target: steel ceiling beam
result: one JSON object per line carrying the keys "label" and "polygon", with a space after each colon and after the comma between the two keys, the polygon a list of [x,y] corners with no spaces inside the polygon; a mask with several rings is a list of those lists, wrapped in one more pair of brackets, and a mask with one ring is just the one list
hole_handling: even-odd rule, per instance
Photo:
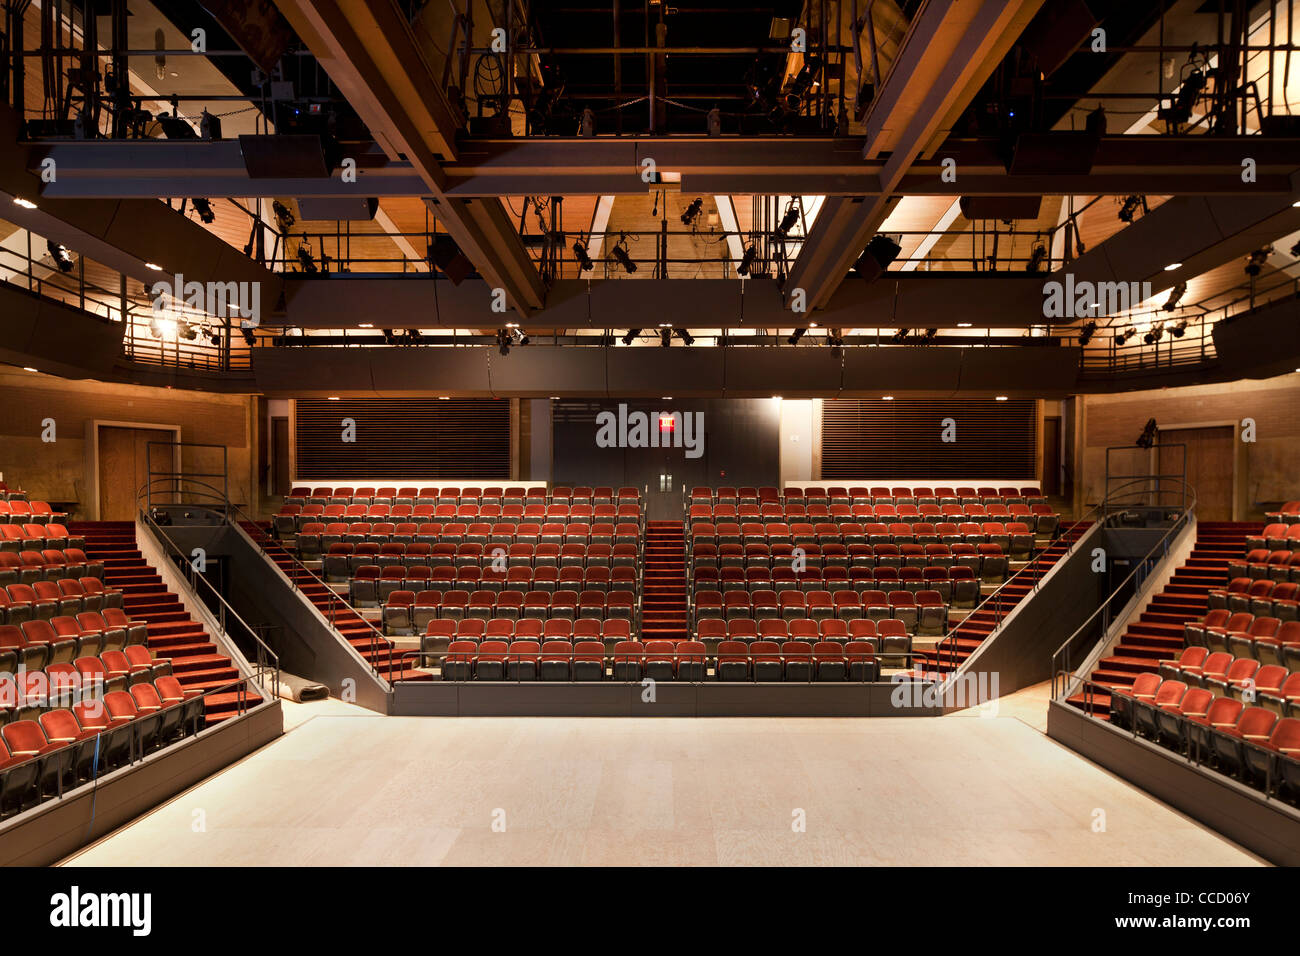
{"label": "steel ceiling beam", "polygon": [[[458,160],[441,165],[445,195],[457,198],[539,195],[643,195],[648,188],[640,177],[640,159],[654,158],[659,169],[681,173],[684,190],[701,194],[821,195],[858,197],[880,195],[885,160],[861,160],[863,140],[730,138],[725,139],[541,138],[467,141],[459,146]],[[1300,140],[1257,137],[1135,136],[1103,137],[1091,173],[1012,176],[1005,171],[997,140],[985,139],[950,140],[931,157],[912,162],[895,189],[905,195],[1091,195],[1095,194],[1286,195],[1300,162]],[[147,198],[200,195],[208,198],[352,196],[421,196],[430,194],[423,176],[405,159],[389,159],[377,145],[357,153],[358,184],[344,183],[337,173],[326,179],[249,179],[237,141],[42,141],[26,145],[25,167],[38,172],[44,159],[54,159],[59,179],[43,186],[42,195],[54,198]],[[1257,161],[1257,182],[1243,184],[1241,160],[1248,155]],[[941,175],[945,159],[954,159],[960,172],[957,182],[945,182]]]}
{"label": "steel ceiling beam", "polygon": [[[866,118],[867,139],[863,149],[864,160],[887,157],[880,173],[880,194],[860,200],[828,197],[792,269],[785,290],[788,303],[801,291],[808,310],[823,309],[901,194],[900,184],[916,159],[931,154],[1041,6],[1044,0],[928,0],[913,18],[891,71],[886,77]],[[957,180],[962,180],[962,165],[958,162]]]}
{"label": "steel ceiling beam", "polygon": [[[459,126],[450,107],[397,4],[387,0],[276,0],[279,8],[356,111],[390,160],[405,159],[425,183],[421,192],[445,228],[493,289],[504,289],[507,303],[524,315],[542,306],[546,294],[540,277],[500,203],[451,197],[443,164],[458,157],[455,135]],[[354,195],[370,195],[359,175]]]}

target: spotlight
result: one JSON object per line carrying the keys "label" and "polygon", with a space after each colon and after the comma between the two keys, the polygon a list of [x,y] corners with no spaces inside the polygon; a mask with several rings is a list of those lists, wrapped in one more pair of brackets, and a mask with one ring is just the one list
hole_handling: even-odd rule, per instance
{"label": "spotlight", "polygon": [[47,248],[49,253],[60,272],[65,273],[70,273],[73,269],[74,264],[70,251],[64,246],[52,240],[47,240]]}
{"label": "spotlight", "polygon": [[214,329],[209,329],[207,335],[208,340],[213,347],[219,347],[221,344],[221,337],[220,332]]}
{"label": "spotlight", "polygon": [[1245,274],[1253,278],[1260,274],[1262,267],[1267,261],[1273,250],[1271,245],[1253,251],[1248,258],[1248,262],[1245,268]]}
{"label": "spotlight", "polygon": [[743,277],[749,275],[757,253],[756,245],[751,243],[745,250],[742,258],[740,262],[737,266],[737,274]]}
{"label": "spotlight", "polygon": [[1146,204],[1145,197],[1138,195],[1129,195],[1125,199],[1118,213],[1119,220],[1125,223],[1132,223],[1139,208],[1144,208]]}
{"label": "spotlight", "polygon": [[525,346],[529,344],[529,339],[528,334],[513,324],[508,327],[511,336],[514,343],[521,346]]}
{"label": "spotlight", "polygon": [[1163,336],[1163,325],[1157,324],[1150,329],[1143,337],[1144,344],[1153,345],[1159,341]]}
{"label": "spotlight", "polygon": [[721,136],[721,114],[719,108],[715,107],[708,111],[706,119],[707,130],[709,137],[717,137]]}
{"label": "spotlight", "polygon": [[806,328],[796,328],[787,340],[790,345],[796,345],[806,332]]}
{"label": "spotlight", "polygon": [[667,348],[671,345],[672,332],[671,328],[660,329],[659,334],[661,341],[661,347]]}
{"label": "spotlight", "polygon": [[273,200],[272,207],[273,213],[280,231],[285,232],[293,226],[296,221],[292,212],[278,200]]}
{"label": "spotlight", "polygon": [[1187,291],[1187,282],[1181,281],[1171,289],[1170,294],[1168,298],[1162,307],[1164,311],[1172,311],[1177,308],[1180,301]]}
{"label": "spotlight", "polygon": [[636,328],[638,329],[629,329],[624,336],[621,337],[621,340],[624,345],[631,345],[633,341],[640,333],[642,329]]}
{"label": "spotlight", "polygon": [[674,331],[686,346],[691,346],[694,342],[694,338],[686,328],[675,328]]}
{"label": "spotlight", "polygon": [[170,318],[165,318],[156,316],[150,319],[149,327],[153,336],[159,339],[174,339],[177,334],[177,325],[176,321]]}
{"label": "spotlight", "polygon": [[930,328],[925,330],[924,334],[920,340],[927,343],[933,342],[937,335],[937,328]]}
{"label": "spotlight", "polygon": [[251,328],[241,328],[241,333],[246,343],[250,347],[256,346],[256,338],[255,334]]}
{"label": "spotlight", "polygon": [[909,330],[905,328],[901,328],[896,331],[892,338],[895,343],[901,343],[905,341],[909,333]]}
{"label": "spotlight", "polygon": [[1135,330],[1130,326],[1119,332],[1115,333],[1114,339],[1117,346],[1123,346],[1132,335],[1135,334]]}
{"label": "spotlight", "polygon": [[1148,449],[1152,447],[1158,432],[1158,426],[1155,418],[1150,418],[1135,443],[1139,447]]}
{"label": "spotlight", "polygon": [[703,205],[703,198],[697,197],[690,203],[685,211],[680,218],[683,225],[688,226],[692,226],[701,213]]}
{"label": "spotlight", "polygon": [[498,350],[503,357],[509,354],[511,346],[511,337],[508,329],[502,328],[497,331],[496,338]]}
{"label": "spotlight", "polygon": [[631,259],[629,255],[625,244],[626,240],[626,236],[622,236],[619,241],[611,250],[611,254],[625,271],[630,274],[636,272],[638,267],[636,262]]}
{"label": "spotlight", "polygon": [[310,273],[316,273],[318,269],[313,256],[309,249],[304,245],[300,245],[297,250],[297,257],[303,272]]}
{"label": "spotlight", "polygon": [[776,236],[783,239],[788,236],[790,231],[798,221],[800,211],[797,204],[792,203],[790,207],[785,213],[776,230]]}
{"label": "spotlight", "polygon": [[419,344],[421,339],[421,335],[418,329],[407,329],[404,334],[404,338],[407,344],[414,345]]}
{"label": "spotlight", "polygon": [[594,111],[589,108],[585,108],[581,115],[579,130],[579,136],[584,137],[594,137],[595,116]]}
{"label": "spotlight", "polygon": [[178,333],[181,338],[188,341],[192,341],[197,338],[198,330],[195,326],[185,321],[178,322]]}
{"label": "spotlight", "polygon": [[190,202],[204,224],[211,224],[215,222],[215,214],[209,201],[205,198],[193,198]]}
{"label": "spotlight", "polygon": [[827,330],[827,344],[832,347],[839,347],[843,345],[843,337],[841,328],[831,328]]}
{"label": "spotlight", "polygon": [[15,197],[13,201],[16,204],[25,209],[31,210],[37,208],[37,204],[30,200],[20,197]]}
{"label": "spotlight", "polygon": [[580,241],[575,241],[572,248],[575,258],[579,264],[582,271],[590,271],[595,267],[589,255],[587,247]]}
{"label": "spotlight", "polygon": [[1079,346],[1086,346],[1094,335],[1097,329],[1097,323],[1094,321],[1090,321],[1082,325],[1079,336]]}
{"label": "spotlight", "polygon": [[1181,338],[1184,336],[1187,326],[1187,320],[1183,319],[1170,329],[1171,335],[1176,338]]}
{"label": "spotlight", "polygon": [[1042,243],[1038,243],[1033,249],[1029,260],[1026,266],[1026,271],[1030,273],[1035,273],[1040,271],[1048,253],[1046,248]]}
{"label": "spotlight", "polygon": [[1300,241],[1297,241],[1291,248],[1289,251],[1290,254],[1293,258],[1300,259]]}

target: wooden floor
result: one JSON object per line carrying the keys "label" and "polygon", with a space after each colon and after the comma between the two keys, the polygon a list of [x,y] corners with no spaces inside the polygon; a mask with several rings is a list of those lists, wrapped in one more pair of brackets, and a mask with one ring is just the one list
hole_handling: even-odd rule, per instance
{"label": "wooden floor", "polygon": [[1039,689],[1000,701],[995,715],[982,718],[972,712],[935,719],[750,719],[385,718],[330,701],[317,705],[287,705],[287,736],[74,857],[70,865],[659,865],[1253,865],[1258,859],[1053,742],[1040,732],[1046,704]]}

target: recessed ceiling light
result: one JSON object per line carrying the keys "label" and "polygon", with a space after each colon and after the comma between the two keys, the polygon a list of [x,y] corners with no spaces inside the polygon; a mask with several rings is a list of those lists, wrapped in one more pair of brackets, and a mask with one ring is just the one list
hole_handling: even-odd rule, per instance
{"label": "recessed ceiling light", "polygon": [[36,204],[29,200],[19,197],[14,197],[14,203],[25,209],[33,209],[37,208]]}
{"label": "recessed ceiling light", "polygon": [[1174,262],[1164,267],[1164,271],[1169,272],[1174,271],[1182,267],[1183,263],[1179,262]]}
{"label": "recessed ceiling light", "polygon": [[893,401],[895,396],[890,395],[881,396],[883,401]]}
{"label": "recessed ceiling light", "polygon": [[780,395],[773,395],[772,398],[773,401],[780,401],[782,400],[782,396]]}
{"label": "recessed ceiling light", "polygon": [[956,327],[963,328],[968,328],[972,327],[972,323],[966,322],[959,322]]}
{"label": "recessed ceiling light", "polygon": [[1293,207],[1298,208],[1300,208],[1300,200],[1297,200],[1297,201],[1293,203]]}
{"label": "recessed ceiling light", "polygon": [[441,400],[449,400],[450,396],[442,395],[444,396],[439,396],[440,401]]}
{"label": "recessed ceiling light", "polygon": [[358,328],[363,328],[370,329],[374,327],[372,323],[360,323]]}
{"label": "recessed ceiling light", "polygon": [[550,400],[560,400],[560,396],[556,395],[552,395],[551,397],[550,395]]}
{"label": "recessed ceiling light", "polygon": [[340,396],[328,396],[328,400],[331,401],[336,401],[340,400]]}
{"label": "recessed ceiling light", "polygon": [[669,328],[671,327],[671,323],[659,323],[658,326],[660,328]]}
{"label": "recessed ceiling light", "polygon": [[672,400],[672,396],[662,396],[661,399],[663,401],[670,401]]}
{"label": "recessed ceiling light", "polygon": [[518,322],[506,322],[506,328],[518,328]]}
{"label": "recessed ceiling light", "polygon": [[153,271],[162,271],[162,267],[154,263],[150,262],[146,262],[145,267]]}
{"label": "recessed ceiling light", "polygon": [[995,397],[995,401],[1007,401],[1009,396],[1004,395],[1000,395]]}
{"label": "recessed ceiling light", "polygon": [[810,328],[819,328],[818,323],[814,322],[810,322],[809,325]]}
{"label": "recessed ceiling light", "polygon": [[[24,372],[25,371],[34,373],[38,371],[36,368],[30,367],[23,367]],[[1296,370],[1300,372],[1300,369]]]}

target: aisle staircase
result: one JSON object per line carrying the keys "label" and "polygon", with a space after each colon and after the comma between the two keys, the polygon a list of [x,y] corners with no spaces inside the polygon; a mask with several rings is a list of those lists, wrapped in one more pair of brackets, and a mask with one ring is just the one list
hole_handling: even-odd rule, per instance
{"label": "aisle staircase", "polygon": [[269,525],[241,521],[240,526],[286,575],[294,580],[307,581],[298,588],[343,637],[375,670],[381,678],[390,682],[398,680],[430,680],[433,676],[429,672],[416,669],[412,666],[418,658],[403,656],[405,652],[399,649],[394,642],[381,634],[343,599],[317,577],[307,577],[312,573],[270,535]]}
{"label": "aisle staircase", "polygon": [[[176,594],[168,590],[157,570],[146,562],[138,546],[134,522],[78,522],[69,525],[70,533],[86,537],[86,555],[105,564],[105,583],[123,591],[124,609],[129,618],[147,622],[147,645],[154,657],[171,660],[174,675],[186,690],[208,691],[229,684],[240,676],[229,657],[219,652],[203,624],[193,619]],[[205,701],[205,719],[208,726],[238,714],[241,692],[235,690],[210,695]],[[243,698],[248,707],[258,703],[261,698],[251,689]]]}
{"label": "aisle staircase", "polygon": [[683,641],[689,638],[684,521],[649,521],[645,535],[643,575],[641,641],[661,639]]}
{"label": "aisle staircase", "polygon": [[1091,521],[1063,524],[1060,534],[1044,548],[1002,587],[1000,601],[979,605],[930,651],[920,653],[915,659],[917,667],[927,673],[945,674],[954,671],[974,653],[1021,601],[1032,593],[1036,585],[1091,526]]}
{"label": "aisle staircase", "polygon": [[1141,614],[1127,629],[1110,656],[1101,658],[1090,679],[1099,685],[1087,699],[1082,691],[1067,699],[1070,704],[1081,709],[1091,708],[1091,712],[1100,719],[1109,719],[1111,696],[1101,688],[1131,687],[1138,674],[1157,670],[1160,662],[1177,657],[1184,647],[1184,623],[1204,616],[1208,609],[1208,592],[1227,583],[1227,560],[1244,555],[1247,534],[1258,532],[1263,526],[1259,524],[1224,522],[1199,522],[1197,528],[1197,537],[1187,562],[1175,571],[1167,586],[1153,597]]}

